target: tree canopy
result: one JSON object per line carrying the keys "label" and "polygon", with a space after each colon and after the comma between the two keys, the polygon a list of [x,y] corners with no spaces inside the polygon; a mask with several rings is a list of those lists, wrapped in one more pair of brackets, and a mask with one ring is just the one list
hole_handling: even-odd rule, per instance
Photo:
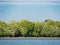
{"label": "tree canopy", "polygon": [[48,20],[43,21],[45,22],[34,22],[27,20],[23,20],[18,22],[16,21],[12,21],[8,23],[3,21],[0,21],[0,37],[60,37],[60,21],[56,21],[48,19]]}

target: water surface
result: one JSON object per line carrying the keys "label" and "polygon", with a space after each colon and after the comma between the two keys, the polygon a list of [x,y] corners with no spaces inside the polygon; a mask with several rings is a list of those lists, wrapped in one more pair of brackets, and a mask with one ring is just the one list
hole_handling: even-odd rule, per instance
{"label": "water surface", "polygon": [[45,40],[47,39],[44,39],[40,40],[42,39],[38,40],[32,40],[34,39],[30,40],[31,39],[23,40],[19,39],[21,40],[17,39],[13,40],[15,39],[11,40],[12,39],[7,40],[9,39],[5,40],[7,39],[3,40],[5,39],[1,40],[0,38],[0,45],[60,45],[60,40],[55,39],[57,40],[54,39],[50,40],[49,39]]}

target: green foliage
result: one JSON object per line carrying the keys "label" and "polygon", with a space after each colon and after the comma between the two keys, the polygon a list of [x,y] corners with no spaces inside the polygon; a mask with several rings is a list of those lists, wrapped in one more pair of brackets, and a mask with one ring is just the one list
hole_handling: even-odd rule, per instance
{"label": "green foliage", "polygon": [[46,22],[45,23],[43,27],[43,30],[41,31],[41,35],[45,37],[56,37],[60,35],[60,30],[58,26],[55,25],[57,25],[56,22],[52,21],[53,20],[49,20]]}
{"label": "green foliage", "polygon": [[23,36],[22,35],[21,33],[20,30],[16,30],[15,33],[15,37]]}
{"label": "green foliage", "polygon": [[9,23],[3,22],[5,21],[0,21],[0,37],[33,37],[31,36],[36,37],[60,37],[60,21],[55,21],[48,19],[49,20],[45,20],[45,22],[32,22],[27,20],[23,20],[19,22],[13,21],[12,21]]}
{"label": "green foliage", "polygon": [[34,28],[34,23],[27,20],[22,20],[19,24],[20,30],[22,35],[25,36],[32,36],[33,26]]}
{"label": "green foliage", "polygon": [[36,23],[35,24],[33,34],[34,38],[36,36],[37,37],[38,36],[42,36],[40,34],[43,27],[43,23],[38,22]]}
{"label": "green foliage", "polygon": [[7,24],[5,22],[1,21],[0,22],[0,37],[8,36]]}

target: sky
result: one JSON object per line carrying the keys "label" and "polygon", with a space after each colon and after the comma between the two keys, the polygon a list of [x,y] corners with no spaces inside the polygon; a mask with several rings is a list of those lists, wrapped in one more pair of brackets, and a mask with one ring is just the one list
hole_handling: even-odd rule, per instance
{"label": "sky", "polygon": [[[0,20],[6,21],[6,22],[14,20],[17,21],[25,20],[26,19],[32,21],[43,21],[47,19],[52,19],[53,20],[60,21],[60,3],[58,2],[50,2],[48,1],[47,3],[47,0],[44,2],[0,2]],[[1,1],[11,1],[9,0],[0,0]],[[16,0],[12,0],[15,1],[16,1]],[[21,0],[18,0],[19,1]],[[40,1],[41,1],[42,0],[40,0]],[[45,0],[43,0],[43,1],[44,1]],[[56,1],[57,0],[55,0],[55,1]],[[59,1],[60,0],[58,0],[58,1]]]}
{"label": "sky", "polygon": [[60,0],[0,0],[1,1],[60,1]]}

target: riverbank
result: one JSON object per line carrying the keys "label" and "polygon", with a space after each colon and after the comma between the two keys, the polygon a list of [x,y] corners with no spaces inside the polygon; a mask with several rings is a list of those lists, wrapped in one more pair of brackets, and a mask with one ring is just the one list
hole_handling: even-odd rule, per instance
{"label": "riverbank", "polygon": [[52,39],[56,40],[60,40],[60,37],[0,37],[0,40],[48,40],[46,39],[52,40]]}

